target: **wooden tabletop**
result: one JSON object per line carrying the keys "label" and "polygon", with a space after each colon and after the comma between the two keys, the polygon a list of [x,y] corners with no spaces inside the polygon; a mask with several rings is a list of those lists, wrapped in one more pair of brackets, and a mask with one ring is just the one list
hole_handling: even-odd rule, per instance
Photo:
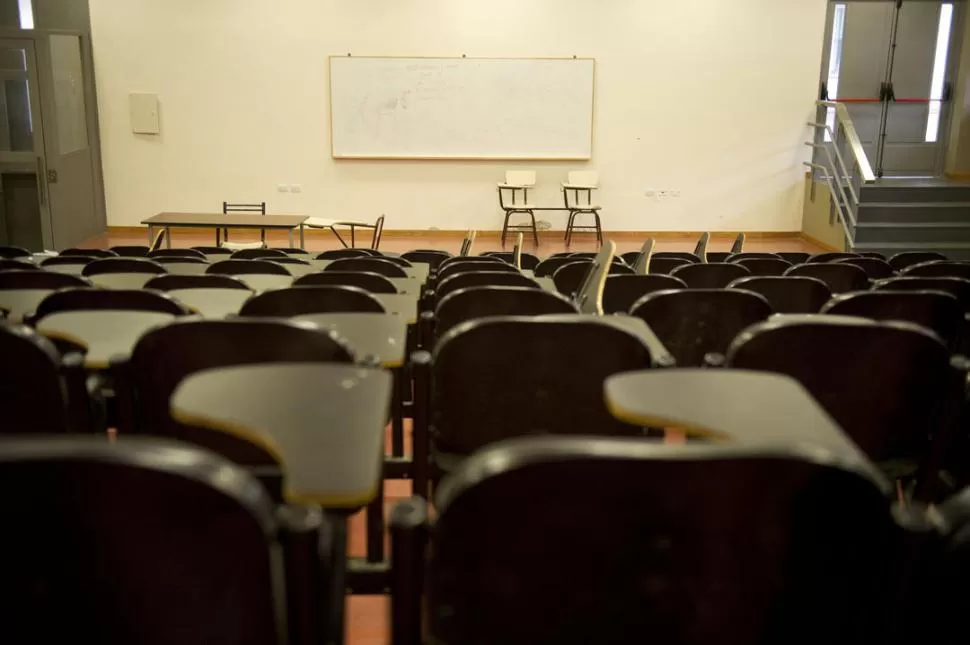
{"label": "wooden tabletop", "polygon": [[192,288],[186,289],[169,290],[167,294],[186,306],[192,311],[210,319],[220,319],[230,315],[237,314],[243,303],[253,295],[252,291],[240,289],[214,288]]}
{"label": "wooden tabletop", "polygon": [[143,220],[142,224],[154,226],[179,226],[255,228],[278,229],[291,229],[302,225],[309,217],[305,215],[277,214],[268,215],[235,213],[226,214],[220,213],[185,213],[163,212]]}
{"label": "wooden tabletop", "polygon": [[389,369],[399,367],[404,364],[406,352],[407,324],[402,316],[374,313],[330,313],[298,316],[291,320],[310,323],[323,329],[332,330],[349,343],[357,353],[359,358],[373,357],[384,367]]}
{"label": "wooden tabletop", "polygon": [[388,417],[392,387],[392,375],[384,370],[334,364],[265,364],[207,370],[188,377],[180,385],[171,398],[171,415],[180,422],[238,436],[260,445],[283,464],[286,497],[292,502],[311,501],[328,508],[348,509],[361,508],[376,497],[382,472],[384,430]]}
{"label": "wooden tabletop", "polygon": [[0,294],[0,308],[8,312],[7,317],[11,322],[18,323],[22,322],[23,316],[36,310],[37,305],[53,291],[49,289],[1,289]]}
{"label": "wooden tabletop", "polygon": [[66,340],[87,348],[85,359],[85,366],[92,369],[105,369],[109,367],[109,361],[115,357],[128,357],[140,337],[146,332],[154,327],[164,325],[174,320],[175,316],[168,313],[120,310],[81,310],[55,313],[44,317],[37,326],[37,331],[48,338]]}
{"label": "wooden tabletop", "polygon": [[792,446],[856,470],[863,470],[883,486],[887,483],[862,452],[805,389],[794,379],[778,374],[740,370],[714,369],[678,369],[674,370],[650,370],[620,374],[608,378],[604,384],[605,400],[612,414],[622,421],[647,427],[676,428],[692,435],[755,446]]}

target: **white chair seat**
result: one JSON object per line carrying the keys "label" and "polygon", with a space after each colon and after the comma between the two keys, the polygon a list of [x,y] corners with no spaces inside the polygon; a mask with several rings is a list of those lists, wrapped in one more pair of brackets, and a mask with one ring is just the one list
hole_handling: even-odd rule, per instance
{"label": "white chair seat", "polygon": [[595,203],[590,205],[584,204],[571,204],[569,210],[574,211],[595,211],[602,210],[601,206]]}
{"label": "white chair seat", "polygon": [[233,251],[246,250],[261,249],[265,247],[264,242],[223,242],[220,247]]}
{"label": "white chair seat", "polygon": [[305,221],[305,225],[312,228],[328,228],[334,226],[359,226],[374,227],[375,223],[347,220],[338,220],[316,217],[310,217]]}
{"label": "white chair seat", "polygon": [[533,210],[538,207],[534,204],[526,203],[521,204],[504,204],[504,210],[509,211],[518,211]]}

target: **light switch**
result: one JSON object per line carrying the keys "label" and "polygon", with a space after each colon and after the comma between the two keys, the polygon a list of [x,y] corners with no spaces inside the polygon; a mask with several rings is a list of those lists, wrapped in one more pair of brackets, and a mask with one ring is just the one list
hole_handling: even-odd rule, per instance
{"label": "light switch", "polygon": [[160,134],[159,117],[159,103],[157,94],[141,93],[130,93],[129,98],[130,116],[132,132],[138,134]]}

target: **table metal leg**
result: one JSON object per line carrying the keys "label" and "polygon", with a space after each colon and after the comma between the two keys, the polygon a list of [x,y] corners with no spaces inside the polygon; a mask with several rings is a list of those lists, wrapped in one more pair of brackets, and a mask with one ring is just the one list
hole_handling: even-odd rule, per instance
{"label": "table metal leg", "polygon": [[288,232],[288,237],[289,247],[293,248],[294,242],[294,236],[293,229],[289,229]]}
{"label": "table metal leg", "polygon": [[171,227],[165,227],[166,246],[167,250],[171,248]]}
{"label": "table metal leg", "polygon": [[356,247],[355,238],[355,227],[352,223],[350,226],[351,234],[351,248],[355,248]]}
{"label": "table metal leg", "polygon": [[344,248],[349,248],[346,242],[345,241],[336,229],[335,227],[330,227],[331,230],[340,242]]}
{"label": "table metal leg", "polygon": [[216,247],[221,247],[221,231],[220,227],[215,229],[216,237]]}
{"label": "table metal leg", "polygon": [[303,223],[299,227],[300,248],[305,250],[305,228]]}

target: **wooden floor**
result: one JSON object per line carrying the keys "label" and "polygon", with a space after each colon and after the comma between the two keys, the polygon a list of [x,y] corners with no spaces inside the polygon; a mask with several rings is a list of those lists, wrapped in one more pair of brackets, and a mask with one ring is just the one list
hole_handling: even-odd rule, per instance
{"label": "wooden floor", "polygon": [[[347,642],[352,645],[384,645],[389,642],[389,603],[385,597],[356,596],[349,598],[347,608]],[[404,236],[387,232],[381,244],[381,250],[399,252],[420,248],[441,249],[457,252],[462,236],[437,234]],[[744,250],[770,252],[783,251],[816,253],[826,250],[811,244],[795,235],[789,237],[749,238]],[[531,243],[525,249],[542,257],[561,251],[593,251],[598,249],[592,235],[577,236],[570,248],[566,249],[561,233],[547,232],[542,238],[540,247],[536,250]],[[127,233],[109,232],[91,239],[81,246],[92,248],[106,248],[117,245],[142,245],[147,243],[147,233]],[[352,518],[349,529],[348,550],[350,555],[362,557],[366,554],[364,513]],[[385,487],[385,517],[389,517],[390,511],[397,502],[410,496],[411,488],[409,481],[387,481]],[[172,242],[172,247],[184,247],[214,244],[214,232],[174,232]],[[342,247],[332,234],[314,231],[307,235],[306,246],[309,250],[318,251]],[[658,238],[657,250],[678,251],[693,251],[697,236]],[[474,253],[502,249],[498,237],[494,235],[485,235],[476,240]],[[617,243],[618,252],[639,250],[642,242],[624,235]],[[732,237],[715,238],[708,248],[712,251],[727,251],[731,247]],[[286,234],[271,234],[267,240],[270,246],[287,246]],[[232,233],[232,241],[258,241],[258,234]],[[357,239],[359,245],[371,242],[368,234]],[[407,443],[410,444],[410,423],[406,422]],[[390,437],[388,428],[387,445],[390,450]]]}

